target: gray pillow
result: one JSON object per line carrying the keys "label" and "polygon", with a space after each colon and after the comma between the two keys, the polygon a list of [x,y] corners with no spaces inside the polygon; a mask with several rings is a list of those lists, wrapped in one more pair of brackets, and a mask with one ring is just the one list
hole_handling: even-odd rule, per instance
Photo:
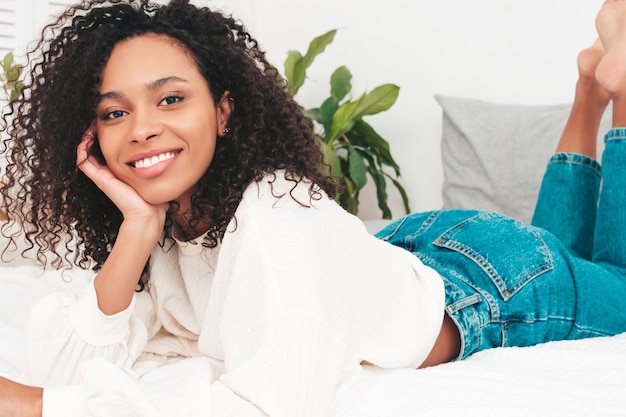
{"label": "gray pillow", "polygon": [[[498,212],[526,222],[531,220],[541,181],[547,162],[554,151],[569,114],[571,104],[541,105],[536,106],[498,103],[466,98],[438,95],[434,96],[443,111],[442,139],[441,144],[444,179],[442,192],[443,208],[467,208]],[[599,156],[603,148],[603,136],[610,127],[610,110],[605,113],[598,136]]]}

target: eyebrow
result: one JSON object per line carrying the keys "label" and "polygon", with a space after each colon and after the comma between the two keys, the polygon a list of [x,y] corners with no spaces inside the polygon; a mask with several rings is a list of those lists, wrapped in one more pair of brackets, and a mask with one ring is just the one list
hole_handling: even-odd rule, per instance
{"label": "eyebrow", "polygon": [[[165,85],[178,82],[182,82],[187,83],[187,80],[176,76],[168,76],[147,83],[146,88],[150,93],[156,90]],[[102,101],[106,99],[119,99],[124,97],[123,93],[116,91],[110,91],[105,93],[99,94],[96,100],[96,106]]]}

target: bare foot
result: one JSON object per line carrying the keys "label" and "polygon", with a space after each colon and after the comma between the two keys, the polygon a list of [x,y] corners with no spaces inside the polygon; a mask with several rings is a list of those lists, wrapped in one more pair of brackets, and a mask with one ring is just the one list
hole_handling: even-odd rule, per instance
{"label": "bare foot", "polygon": [[626,1],[622,0],[606,0],[596,18],[596,28],[598,32],[600,40],[606,52],[604,56],[597,65],[596,74],[597,82],[602,86],[614,97],[626,93]]}
{"label": "bare foot", "polygon": [[595,72],[598,64],[605,54],[604,48],[599,38],[591,46],[582,50],[579,54],[577,59],[578,71],[581,78],[590,79],[595,79]]}
{"label": "bare foot", "polygon": [[577,61],[579,77],[576,86],[574,102],[567,122],[555,151],[587,155],[592,158],[596,158],[597,136],[599,127],[602,117],[611,98],[609,94],[596,80],[597,67],[605,55],[605,51],[600,40],[596,40],[593,45],[583,50],[579,53]]}
{"label": "bare foot", "polygon": [[592,46],[582,50],[577,57],[577,63],[579,76],[578,85],[578,89],[587,89],[585,99],[589,100],[595,97],[603,112],[610,100],[610,96],[606,89],[599,84],[596,77],[597,69],[598,65],[605,56],[606,52],[600,39],[597,39]]}

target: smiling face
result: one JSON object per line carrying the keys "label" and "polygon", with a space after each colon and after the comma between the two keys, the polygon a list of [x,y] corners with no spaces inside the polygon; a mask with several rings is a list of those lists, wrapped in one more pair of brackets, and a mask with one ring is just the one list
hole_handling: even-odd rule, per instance
{"label": "smiling face", "polygon": [[232,107],[226,92],[216,107],[209,90],[208,84],[199,71],[190,53],[176,41],[161,35],[148,34],[122,41],[115,46],[103,70],[97,106],[97,134],[100,147],[109,168],[115,176],[135,189],[140,196],[149,203],[157,204],[173,201],[179,202],[181,210],[186,210],[197,183],[211,163],[215,150],[216,141],[227,124]]}

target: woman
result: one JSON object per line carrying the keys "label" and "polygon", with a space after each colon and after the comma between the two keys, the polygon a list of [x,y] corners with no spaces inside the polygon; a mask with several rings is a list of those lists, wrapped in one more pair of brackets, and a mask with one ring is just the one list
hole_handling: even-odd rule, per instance
{"label": "woman", "polygon": [[[43,57],[35,64],[23,99],[15,103],[4,198],[6,211],[24,227],[40,258],[54,256],[53,262],[92,266],[99,272],[81,297],[58,294],[37,305],[31,319],[29,362],[22,384],[0,379],[0,405],[7,415],[168,415],[188,407],[202,415],[324,416],[364,363],[389,368],[431,366],[496,346],[525,346],[547,341],[615,334],[626,330],[626,283],[618,235],[626,227],[611,217],[623,203],[620,155],[625,154],[623,130],[612,130],[607,137],[603,191],[595,220],[601,169],[589,144],[595,139],[600,117],[612,96],[618,126],[626,126],[619,91],[606,92],[592,74],[621,54],[610,24],[602,24],[601,43],[581,53],[576,101],[556,154],[548,167],[534,221],[539,227],[524,225],[494,214],[465,211],[433,212],[404,217],[373,237],[332,200],[335,189],[332,179],[317,172],[322,159],[314,137],[277,75],[244,27],[223,15],[179,1],[160,7],[132,1],[112,5],[99,1],[85,1],[61,16],[51,40],[42,40]],[[183,384],[154,389],[134,384],[160,365],[173,363],[194,363]],[[601,9],[607,21],[619,20],[625,3],[613,0]]]}

